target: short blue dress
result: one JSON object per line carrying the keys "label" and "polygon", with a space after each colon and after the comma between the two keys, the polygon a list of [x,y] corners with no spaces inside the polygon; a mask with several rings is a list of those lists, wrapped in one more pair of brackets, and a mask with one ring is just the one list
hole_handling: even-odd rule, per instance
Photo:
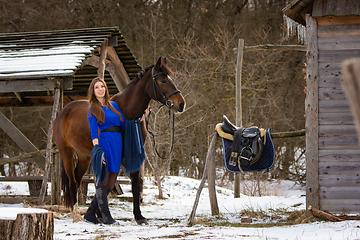
{"label": "short blue dress", "polygon": [[[110,104],[118,111],[119,111],[123,119],[123,122],[120,121],[119,115],[115,113],[109,108],[102,106],[102,108],[105,114],[105,121],[99,125],[96,118],[92,113],[90,116],[90,107],[88,113],[88,119],[90,127],[91,135],[92,140],[98,137],[100,147],[104,151],[108,166],[108,172],[112,172],[119,173],[121,163],[122,155],[122,136],[120,132],[101,132],[103,130],[109,127],[115,126],[119,126],[124,130],[125,122],[125,118],[120,110],[118,106],[115,102],[111,101]],[[100,137],[99,135],[99,131],[100,130]]]}

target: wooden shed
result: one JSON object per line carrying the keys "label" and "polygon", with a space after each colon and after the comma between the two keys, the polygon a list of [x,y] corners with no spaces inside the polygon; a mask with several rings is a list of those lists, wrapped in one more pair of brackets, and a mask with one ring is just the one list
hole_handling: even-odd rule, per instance
{"label": "wooden shed", "polygon": [[[128,47],[118,27],[97,28],[51,31],[10,33],[0,33],[0,108],[7,107],[53,106],[52,118],[55,114],[55,99],[59,99],[59,108],[73,100],[86,98],[88,88],[92,79],[98,75],[98,69],[106,69],[104,77],[109,89],[110,96],[122,90],[137,73],[142,70]],[[40,150],[15,126],[0,110],[0,126],[25,153],[34,152]],[[45,158],[41,156],[33,159],[41,169],[45,167]],[[53,183],[60,182],[58,176],[59,170],[51,174]],[[52,193],[57,192],[60,197],[60,191],[57,185],[55,190],[52,183]],[[5,159],[0,159],[0,164],[4,164]],[[51,201],[57,204],[58,200]]]}
{"label": "wooden shed", "polygon": [[341,70],[341,63],[347,59],[360,56],[360,1],[356,0],[295,0],[283,9],[286,16],[301,24],[306,26],[307,55],[306,80],[306,99],[305,103],[306,129],[306,205],[323,210],[327,210],[333,213],[360,213],[360,153],[357,134],[350,108],[342,87],[343,78]]}

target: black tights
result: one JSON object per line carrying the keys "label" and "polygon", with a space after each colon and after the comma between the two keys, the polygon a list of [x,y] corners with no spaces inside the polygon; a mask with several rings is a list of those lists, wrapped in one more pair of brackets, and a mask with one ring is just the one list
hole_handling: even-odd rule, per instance
{"label": "black tights", "polygon": [[114,188],[118,173],[112,172],[108,172],[106,179],[101,182],[101,186],[106,186],[108,187],[108,191],[110,191]]}

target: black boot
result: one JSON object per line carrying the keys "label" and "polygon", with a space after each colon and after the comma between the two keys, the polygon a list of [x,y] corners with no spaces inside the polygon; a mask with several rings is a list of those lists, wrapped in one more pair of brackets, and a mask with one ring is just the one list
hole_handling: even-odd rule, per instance
{"label": "black boot", "polygon": [[[96,205],[97,210],[96,213],[97,218],[101,223],[102,221],[102,216],[100,211],[98,207],[98,205]],[[108,194],[112,191],[111,190],[107,190],[107,195],[110,195]]]}
{"label": "black boot", "polygon": [[98,210],[98,205],[96,195],[95,195],[91,202],[89,207],[84,216],[84,219],[89,222],[96,224],[100,223],[95,214]]}
{"label": "black boot", "polygon": [[112,217],[110,211],[109,212],[107,193],[107,186],[96,186],[96,194],[95,194],[100,212],[102,216],[102,222],[105,224],[112,224],[116,222]]}

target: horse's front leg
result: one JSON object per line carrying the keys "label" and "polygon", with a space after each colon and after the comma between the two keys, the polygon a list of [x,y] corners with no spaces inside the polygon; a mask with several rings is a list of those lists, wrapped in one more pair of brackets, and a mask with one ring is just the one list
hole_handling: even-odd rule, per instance
{"label": "horse's front leg", "polygon": [[148,223],[145,217],[142,216],[140,208],[140,175],[138,170],[137,172],[129,174],[132,182],[133,206],[133,211],[134,217],[136,221],[139,225],[145,224],[147,225]]}

